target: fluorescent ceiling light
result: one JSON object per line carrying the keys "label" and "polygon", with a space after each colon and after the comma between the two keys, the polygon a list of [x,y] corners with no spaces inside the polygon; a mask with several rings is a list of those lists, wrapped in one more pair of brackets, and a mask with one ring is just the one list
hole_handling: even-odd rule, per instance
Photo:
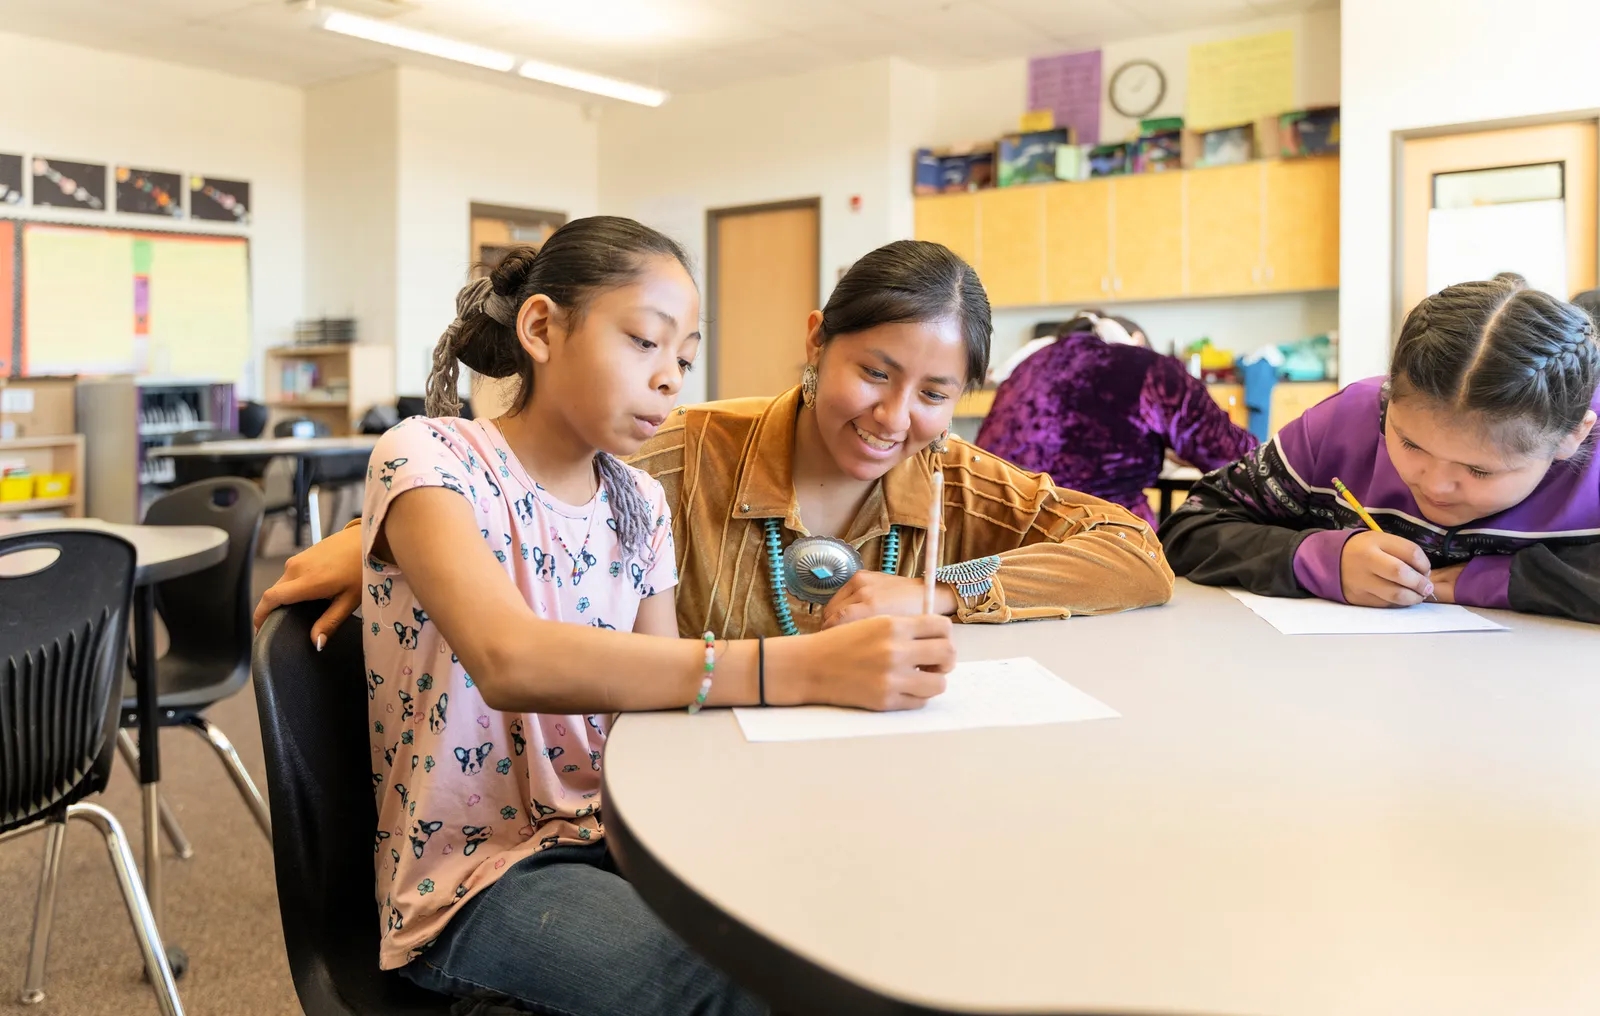
{"label": "fluorescent ceiling light", "polygon": [[501,72],[508,72],[517,66],[517,58],[510,54],[439,36],[331,9],[323,19],[322,27],[332,32]]}
{"label": "fluorescent ceiling light", "polygon": [[320,24],[327,31],[501,72],[515,71],[524,78],[652,107],[660,106],[668,96],[666,92],[584,71],[534,60],[522,60],[511,54],[330,8]]}
{"label": "fluorescent ceiling light", "polygon": [[551,84],[652,107],[659,107],[669,97],[667,92],[619,80],[574,69],[533,60],[524,60],[517,71],[523,77]]}

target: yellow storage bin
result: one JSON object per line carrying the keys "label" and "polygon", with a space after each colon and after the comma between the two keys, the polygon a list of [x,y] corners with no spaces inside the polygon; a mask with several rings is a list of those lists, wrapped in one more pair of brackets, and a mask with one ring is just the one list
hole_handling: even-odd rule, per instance
{"label": "yellow storage bin", "polygon": [[62,498],[71,495],[72,475],[68,473],[46,473],[35,476],[34,497],[41,499],[50,498]]}
{"label": "yellow storage bin", "polygon": [[34,478],[30,473],[22,475],[10,475],[0,478],[0,501],[21,501],[33,499]]}

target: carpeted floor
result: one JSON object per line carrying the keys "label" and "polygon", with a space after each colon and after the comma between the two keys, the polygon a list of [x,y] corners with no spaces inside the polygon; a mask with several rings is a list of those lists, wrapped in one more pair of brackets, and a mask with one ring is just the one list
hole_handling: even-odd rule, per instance
{"label": "carpeted floor", "polygon": [[[192,966],[178,986],[186,1012],[198,1016],[291,1016],[300,1012],[287,967],[278,916],[271,849],[209,747],[188,731],[170,730],[162,737],[163,791],[196,851],[188,862],[166,855],[164,936],[188,951]],[[101,838],[85,823],[72,823],[65,846],[44,1004],[24,1007],[17,1000],[26,959],[44,837],[35,834],[0,846],[0,897],[8,918],[0,923],[0,1014],[27,1013],[37,1016],[128,1016],[158,1012],[153,996],[144,979],[137,945]],[[212,708],[208,715],[232,740],[265,794],[261,744],[253,694],[249,688]],[[138,783],[119,759],[108,790],[98,800],[120,819],[142,864]],[[282,574],[282,558],[261,558],[256,569],[257,593]]]}

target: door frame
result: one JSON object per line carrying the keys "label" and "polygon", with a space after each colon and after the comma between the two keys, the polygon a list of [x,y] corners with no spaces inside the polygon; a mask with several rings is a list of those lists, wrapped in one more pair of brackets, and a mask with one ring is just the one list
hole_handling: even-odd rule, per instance
{"label": "door frame", "polygon": [[[1389,345],[1391,349],[1403,323],[1404,307],[1404,239],[1405,145],[1407,141],[1435,137],[1471,134],[1525,127],[1545,126],[1590,121],[1600,125],[1600,107],[1394,131],[1391,135],[1391,242],[1390,247],[1391,303]],[[1597,261],[1600,261],[1600,212],[1597,212]],[[1600,163],[1600,128],[1596,128],[1596,161]],[[1563,300],[1572,294],[1560,294]]]}
{"label": "door frame", "polygon": [[719,306],[718,275],[720,253],[717,240],[719,223],[722,218],[757,213],[809,208],[815,211],[817,252],[816,289],[813,300],[814,309],[821,306],[822,273],[822,227],[821,200],[819,196],[764,203],[708,209],[706,213],[706,308],[705,315],[706,329],[704,345],[706,349],[707,399],[714,402],[719,396],[718,357],[720,337],[718,333]]}

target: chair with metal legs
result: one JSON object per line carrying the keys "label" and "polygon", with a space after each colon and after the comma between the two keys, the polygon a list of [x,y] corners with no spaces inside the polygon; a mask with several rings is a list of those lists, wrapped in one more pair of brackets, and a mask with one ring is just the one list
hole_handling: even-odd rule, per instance
{"label": "chair with metal legs", "polygon": [[143,956],[145,969],[163,1016],[182,1016],[175,982],[127,837],[112,813],[84,799],[105,789],[112,763],[136,558],[133,546],[118,537],[86,530],[38,531],[0,539],[0,760],[0,843],[40,829],[45,832],[45,850],[21,1001],[27,1005],[43,1001],[47,958],[61,859],[69,820],[79,820],[96,827],[104,838]]}
{"label": "chair with metal legs", "polygon": [[[187,729],[204,739],[216,753],[265,836],[271,838],[270,811],[226,734],[203,715],[205,708],[242,690],[249,678],[251,641],[251,571],[263,516],[263,495],[253,483],[236,477],[217,477],[179,488],[153,503],[146,514],[145,525],[209,525],[225,530],[229,537],[227,558],[204,571],[163,582],[155,588],[156,603],[168,629],[170,650],[156,664],[158,723]],[[126,729],[138,725],[136,693],[130,680],[124,691],[118,746],[125,761],[138,773],[138,748]],[[160,823],[179,858],[192,857],[192,848],[165,800],[159,802]]]}

